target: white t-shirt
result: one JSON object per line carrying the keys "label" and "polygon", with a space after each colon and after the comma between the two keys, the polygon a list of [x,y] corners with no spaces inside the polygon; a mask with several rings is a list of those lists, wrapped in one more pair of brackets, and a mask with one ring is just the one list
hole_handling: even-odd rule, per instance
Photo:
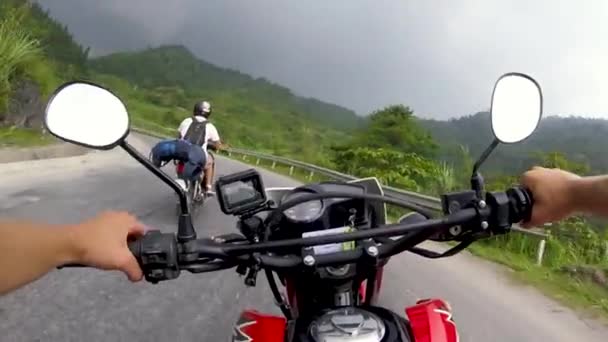
{"label": "white t-shirt", "polygon": [[[212,123],[208,123],[206,127],[206,132],[204,142],[202,146],[203,150],[207,153],[207,147],[208,141],[216,142],[220,141],[220,137],[218,132],[216,128]],[[193,121],[193,117],[190,117],[183,120],[178,129],[181,138],[183,139]],[[207,120],[206,118],[198,116],[195,117],[198,122],[202,122]]]}

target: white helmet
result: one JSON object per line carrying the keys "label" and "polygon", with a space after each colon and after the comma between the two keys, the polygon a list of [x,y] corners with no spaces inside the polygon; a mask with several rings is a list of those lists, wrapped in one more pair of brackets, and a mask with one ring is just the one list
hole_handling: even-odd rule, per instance
{"label": "white helmet", "polygon": [[211,112],[211,106],[209,102],[207,101],[203,101],[201,102],[197,102],[194,107],[193,113],[196,115],[209,115]]}
{"label": "white helmet", "polygon": [[206,113],[210,113],[211,111],[211,104],[207,101],[203,101],[202,106],[202,112]]}

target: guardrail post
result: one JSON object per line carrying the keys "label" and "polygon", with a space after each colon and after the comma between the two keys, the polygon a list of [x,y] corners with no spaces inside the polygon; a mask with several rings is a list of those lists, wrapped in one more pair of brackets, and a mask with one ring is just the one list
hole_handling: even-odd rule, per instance
{"label": "guardrail post", "polygon": [[546,242],[545,239],[541,239],[539,243],[538,249],[537,252],[537,257],[536,264],[541,267],[544,254]]}
{"label": "guardrail post", "polygon": [[276,165],[276,161],[273,161],[271,168],[274,169],[275,169]]}
{"label": "guardrail post", "polygon": [[230,157],[232,157],[232,153],[230,150],[228,153],[229,158]]}
{"label": "guardrail post", "polygon": [[289,175],[292,176],[294,171],[294,166],[291,166],[289,171]]}
{"label": "guardrail post", "polygon": [[312,179],[314,175],[314,171],[311,171],[308,177],[309,180],[313,180]]}
{"label": "guardrail post", "polygon": [[242,160],[246,161],[246,155],[243,154],[242,156]]}
{"label": "guardrail post", "polygon": [[257,157],[256,164],[257,165],[259,165],[260,161],[259,157],[258,159]]}

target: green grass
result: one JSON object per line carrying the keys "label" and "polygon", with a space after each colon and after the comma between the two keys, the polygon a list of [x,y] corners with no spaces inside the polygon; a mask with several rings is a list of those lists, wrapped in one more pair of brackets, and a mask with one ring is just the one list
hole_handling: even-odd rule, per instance
{"label": "green grass", "polygon": [[[317,173],[312,175],[312,178],[310,172],[297,168],[293,168],[293,172],[290,176],[290,167],[284,164],[278,163],[273,166],[273,162],[263,159],[258,159],[254,157],[237,154],[234,154],[230,157],[233,159],[250,164],[254,166],[264,168],[273,172],[289,176],[294,179],[301,182],[305,183],[325,181],[331,179]],[[229,155],[223,151],[224,157]]]}
{"label": "green grass", "polygon": [[57,141],[56,139],[49,135],[43,135],[39,130],[31,129],[21,129],[6,127],[0,127],[0,147],[29,147],[47,145]]}
{"label": "green grass", "polygon": [[594,283],[567,275],[555,268],[544,266],[537,266],[527,255],[514,253],[498,246],[479,243],[475,243],[467,249],[474,255],[507,266],[513,270],[513,277],[520,282],[534,286],[550,297],[572,308],[581,310],[593,316],[608,319],[608,290]]}
{"label": "green grass", "polygon": [[154,133],[165,136],[172,137],[177,133],[176,129],[170,129],[145,120],[139,118],[135,116],[131,116],[131,126],[145,130]]}

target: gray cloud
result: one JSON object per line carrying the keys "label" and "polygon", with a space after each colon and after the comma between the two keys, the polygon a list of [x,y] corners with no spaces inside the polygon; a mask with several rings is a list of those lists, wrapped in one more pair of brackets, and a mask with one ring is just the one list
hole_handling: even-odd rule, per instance
{"label": "gray cloud", "polygon": [[504,72],[519,71],[532,74],[543,86],[546,114],[578,114],[586,116],[608,117],[608,96],[603,96],[603,90],[607,89],[608,69],[602,62],[608,51],[608,24],[605,20],[608,14],[608,2],[552,0],[533,1],[443,0],[424,1],[386,0],[319,0],[297,1],[271,0],[168,0],[41,0],[42,5],[50,9],[51,15],[66,23],[78,40],[92,47],[94,53],[103,54],[118,50],[135,49],[166,43],[183,43],[202,58],[218,65],[265,77],[289,87],[297,93],[341,104],[363,113],[391,103],[406,103],[423,117],[446,118],[489,108],[491,91],[496,78]]}

